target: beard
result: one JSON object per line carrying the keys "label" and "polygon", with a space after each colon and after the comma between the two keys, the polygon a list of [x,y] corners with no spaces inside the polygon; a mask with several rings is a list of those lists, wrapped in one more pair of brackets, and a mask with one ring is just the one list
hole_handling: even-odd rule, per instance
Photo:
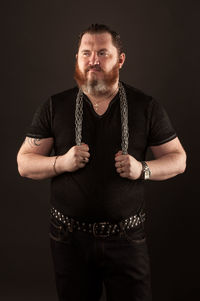
{"label": "beard", "polygon": [[[119,75],[119,67],[118,62],[114,65],[112,69],[108,72],[103,71],[99,65],[95,65],[87,67],[83,73],[78,66],[78,62],[76,60],[74,78],[78,84],[79,88],[81,88],[84,93],[95,96],[104,96],[110,94],[112,90],[112,86],[118,81]],[[104,75],[102,79],[98,79],[98,78],[94,72],[91,77],[91,78],[88,79],[87,74],[90,69],[94,69],[100,72],[101,71]]]}

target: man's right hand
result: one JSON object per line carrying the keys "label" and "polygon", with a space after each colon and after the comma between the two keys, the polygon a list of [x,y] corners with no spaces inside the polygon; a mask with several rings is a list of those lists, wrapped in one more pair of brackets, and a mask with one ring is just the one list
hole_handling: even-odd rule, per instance
{"label": "man's right hand", "polygon": [[85,166],[89,161],[90,154],[88,145],[84,143],[83,142],[80,146],[74,145],[76,146],[71,147],[68,152],[63,155],[58,157],[56,161],[56,165],[55,168],[58,174],[65,172],[73,172],[81,168],[85,167]]}

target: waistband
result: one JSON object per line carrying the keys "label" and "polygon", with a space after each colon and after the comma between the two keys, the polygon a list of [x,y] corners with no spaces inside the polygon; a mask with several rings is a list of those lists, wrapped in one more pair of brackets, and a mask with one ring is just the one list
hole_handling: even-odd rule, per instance
{"label": "waistband", "polygon": [[134,228],[138,226],[145,221],[145,211],[144,213],[142,209],[139,213],[122,220],[117,223],[112,223],[108,221],[100,222],[96,222],[92,223],[79,221],[65,215],[53,207],[51,207],[50,212],[50,216],[65,225],[68,230],[68,231],[72,232],[78,230],[76,231],[81,231],[93,234],[95,236],[102,237],[106,237],[112,235],[113,235],[122,231],[126,231]]}

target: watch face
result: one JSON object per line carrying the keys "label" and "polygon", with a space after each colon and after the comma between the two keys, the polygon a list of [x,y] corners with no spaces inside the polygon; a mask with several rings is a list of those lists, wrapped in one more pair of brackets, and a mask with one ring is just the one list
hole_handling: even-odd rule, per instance
{"label": "watch face", "polygon": [[150,178],[150,174],[148,170],[146,170],[144,174],[144,176],[145,180]]}
{"label": "watch face", "polygon": [[143,178],[144,180],[148,180],[150,178],[151,174],[151,172],[146,162],[144,161],[142,161],[143,169]]}

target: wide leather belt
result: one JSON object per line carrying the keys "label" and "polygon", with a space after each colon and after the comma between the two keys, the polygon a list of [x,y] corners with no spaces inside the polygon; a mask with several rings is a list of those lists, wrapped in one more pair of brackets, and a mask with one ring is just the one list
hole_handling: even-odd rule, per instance
{"label": "wide leather belt", "polygon": [[71,232],[76,231],[76,230],[90,233],[97,237],[107,237],[111,235],[113,235],[122,231],[126,231],[134,228],[138,226],[145,221],[145,214],[142,210],[139,213],[128,218],[120,221],[117,223],[112,223],[107,221],[103,222],[97,222],[91,223],[79,221],[67,216],[66,216],[53,207],[51,207],[50,211],[50,215],[53,219],[54,218],[66,226],[67,229]]}

